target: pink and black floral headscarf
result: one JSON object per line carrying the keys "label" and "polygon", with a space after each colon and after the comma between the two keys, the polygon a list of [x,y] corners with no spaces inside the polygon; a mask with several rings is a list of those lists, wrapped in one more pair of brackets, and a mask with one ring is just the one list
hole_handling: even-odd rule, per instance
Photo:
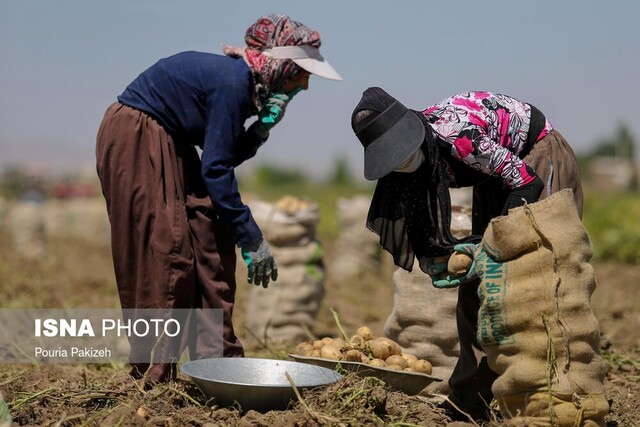
{"label": "pink and black floral headscarf", "polygon": [[277,14],[271,14],[260,18],[247,29],[245,36],[246,48],[237,48],[225,46],[223,50],[225,54],[244,58],[248,65],[253,70],[256,83],[256,105],[260,108],[262,103],[266,100],[270,92],[278,90],[287,80],[302,69],[290,59],[276,59],[263,54],[263,50],[278,46],[290,46],[309,45],[318,49],[321,44],[320,34],[298,22],[291,20],[287,15]]}

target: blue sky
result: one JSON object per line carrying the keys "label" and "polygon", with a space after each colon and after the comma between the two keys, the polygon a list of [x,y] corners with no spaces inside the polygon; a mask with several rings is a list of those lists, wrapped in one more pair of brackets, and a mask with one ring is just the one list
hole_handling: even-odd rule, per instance
{"label": "blue sky", "polygon": [[453,94],[468,90],[488,90],[511,95],[538,106],[579,153],[591,149],[598,140],[611,136],[622,122],[640,142],[640,2],[633,0],[612,1],[574,0],[559,1],[479,0],[437,2],[429,0],[364,1],[358,0],[327,1],[117,0],[112,1],[76,0],[0,0],[0,169],[13,164],[42,163],[57,171],[93,166],[95,137],[103,113],[134,77],[159,59],[184,50],[220,53],[222,44],[242,46],[245,29],[262,14],[285,13],[321,33],[323,42],[321,52],[345,79],[341,83],[312,76],[309,91],[299,94],[290,104],[283,122],[274,129],[268,142],[245,168],[264,163],[296,168],[322,177],[338,157],[346,158],[354,174],[362,176],[362,148],[350,129],[350,115],[365,88],[380,85],[410,108],[421,109]]}

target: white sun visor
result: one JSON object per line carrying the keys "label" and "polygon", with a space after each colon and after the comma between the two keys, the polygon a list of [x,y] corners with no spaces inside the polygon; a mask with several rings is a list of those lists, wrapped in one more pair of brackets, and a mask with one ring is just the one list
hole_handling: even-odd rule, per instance
{"label": "white sun visor", "polygon": [[308,45],[303,45],[299,46],[278,46],[266,49],[262,53],[276,59],[289,59],[293,61],[302,68],[311,73],[328,79],[337,80],[342,80],[342,78],[336,71],[324,58],[320,53],[318,49]]}

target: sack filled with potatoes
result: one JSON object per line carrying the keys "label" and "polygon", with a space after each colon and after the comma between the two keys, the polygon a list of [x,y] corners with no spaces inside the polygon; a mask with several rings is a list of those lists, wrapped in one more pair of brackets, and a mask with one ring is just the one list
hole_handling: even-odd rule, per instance
{"label": "sack filled with potatoes", "polygon": [[431,363],[412,354],[404,352],[398,343],[386,337],[377,337],[369,327],[362,326],[347,340],[339,337],[335,338],[326,337],[312,342],[301,342],[293,349],[293,354],[302,356],[319,358],[338,361],[345,361],[361,363],[376,367],[381,367],[399,371],[416,372],[430,375],[432,371]]}

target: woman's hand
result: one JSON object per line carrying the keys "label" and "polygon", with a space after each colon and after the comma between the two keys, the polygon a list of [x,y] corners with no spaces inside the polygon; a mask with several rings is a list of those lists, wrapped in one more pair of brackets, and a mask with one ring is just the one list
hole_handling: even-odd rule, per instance
{"label": "woman's hand", "polygon": [[437,288],[441,288],[445,289],[458,287],[459,285],[477,280],[478,276],[475,267],[475,263],[474,254],[477,248],[477,244],[467,243],[462,243],[454,246],[454,251],[460,253],[466,254],[473,259],[465,274],[458,277],[454,277],[450,274],[447,274],[445,278],[439,279],[433,281],[433,286]]}
{"label": "woman's hand", "polygon": [[419,260],[419,265],[421,270],[430,276],[433,282],[440,279],[442,274],[447,271],[447,266],[448,256],[439,256],[441,257],[427,258],[423,258]]}
{"label": "woman's hand", "polygon": [[248,283],[253,283],[257,286],[261,286],[267,289],[270,280],[275,281],[278,276],[278,272],[276,264],[267,242],[263,240],[255,244],[241,249],[242,257],[247,265],[248,273]]}
{"label": "woman's hand", "polygon": [[291,98],[290,96],[284,93],[275,93],[270,95],[270,96],[265,103],[259,113],[259,125],[264,131],[268,132],[277,124],[281,121],[285,113],[288,104]]}

